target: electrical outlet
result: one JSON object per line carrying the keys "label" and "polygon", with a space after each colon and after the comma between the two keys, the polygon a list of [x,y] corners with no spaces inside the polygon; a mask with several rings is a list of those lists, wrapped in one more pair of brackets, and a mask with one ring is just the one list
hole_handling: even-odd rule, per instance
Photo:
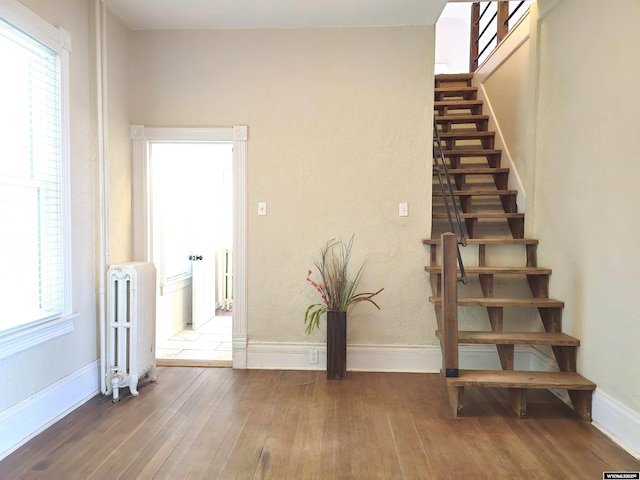
{"label": "electrical outlet", "polygon": [[316,349],[311,349],[309,352],[309,363],[313,364],[317,364],[318,362],[318,350]]}

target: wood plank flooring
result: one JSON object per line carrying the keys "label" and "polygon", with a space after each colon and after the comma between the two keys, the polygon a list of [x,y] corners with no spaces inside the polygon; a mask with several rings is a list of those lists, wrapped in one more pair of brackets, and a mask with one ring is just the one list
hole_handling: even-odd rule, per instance
{"label": "wood plank flooring", "polygon": [[135,478],[180,479],[184,478],[229,479],[442,479],[446,478],[505,479],[601,479],[603,471],[639,471],[640,464],[591,425],[580,420],[566,405],[546,391],[528,392],[529,419],[519,420],[510,414],[509,398],[503,390],[469,388],[465,392],[465,417],[456,419],[451,415],[445,388],[440,375],[349,372],[345,381],[327,381],[322,371],[276,371],[162,367],[158,369],[158,382],[141,385],[139,398],[125,395],[119,404],[112,404],[110,398],[97,396],[0,462],[0,479],[36,478],[97,479]]}

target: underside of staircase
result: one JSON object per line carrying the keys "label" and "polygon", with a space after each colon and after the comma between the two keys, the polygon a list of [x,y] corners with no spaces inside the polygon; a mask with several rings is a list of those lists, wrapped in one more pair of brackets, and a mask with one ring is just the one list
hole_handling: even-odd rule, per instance
{"label": "underside of staircase", "polygon": [[[502,370],[459,370],[457,376],[444,376],[453,412],[457,417],[463,413],[464,389],[470,387],[491,387],[507,389],[515,415],[522,418],[527,416],[526,393],[528,389],[566,390],[575,411],[586,421],[591,421],[592,395],[596,385],[576,373],[576,356],[580,341],[562,332],[563,301],[549,298],[550,269],[537,266],[538,239],[525,238],[524,214],[518,212],[516,201],[517,191],[509,188],[509,169],[501,165],[501,151],[494,146],[495,133],[488,130],[489,117],[483,114],[483,102],[477,99],[477,88],[472,86],[473,74],[436,75],[434,114],[456,201],[467,237],[467,244],[477,255],[465,268],[471,284],[460,286],[457,300],[458,310],[486,309],[487,317],[483,329],[458,331],[458,345],[494,345]],[[434,184],[432,238],[423,241],[431,250],[430,265],[424,268],[430,275],[433,295],[430,299],[437,311],[439,329],[437,333],[442,342],[442,261],[440,233],[448,231],[448,222],[439,185]],[[525,346],[550,352],[557,362],[558,371],[517,370],[514,359],[516,349]],[[461,316],[461,323],[478,324]],[[521,260],[517,266],[513,266],[514,255]]]}

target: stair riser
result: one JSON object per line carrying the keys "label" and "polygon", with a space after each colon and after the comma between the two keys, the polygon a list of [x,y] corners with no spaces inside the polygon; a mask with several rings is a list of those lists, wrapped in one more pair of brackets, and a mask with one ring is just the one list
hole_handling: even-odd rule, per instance
{"label": "stair riser", "polygon": [[[489,181],[493,180],[497,190],[508,190],[508,177],[509,171],[496,173],[487,172],[479,173],[458,173],[449,168],[449,175],[453,180],[456,190],[464,190],[468,185],[467,180],[468,178],[481,179],[484,177]],[[434,171],[434,177],[436,175]]]}
{"label": "stair riser", "polygon": [[459,114],[464,114],[468,113],[474,115],[482,115],[482,105],[471,105],[467,106],[461,105],[440,105],[438,106],[434,106],[434,110],[440,115]]}
{"label": "stair riser", "polygon": [[501,168],[501,152],[485,153],[470,153],[459,151],[444,150],[443,154],[449,168],[454,169],[464,168],[469,163],[477,164],[479,159],[484,162],[483,166],[489,168]]}
{"label": "stair riser", "polygon": [[437,125],[439,126],[439,132],[442,133],[452,132],[454,124],[458,128],[475,128],[479,132],[486,132],[488,129],[488,119],[482,119],[482,118],[470,120],[464,119],[443,120],[438,118],[438,114],[435,117]]}
{"label": "stair riser", "polygon": [[489,149],[494,149],[494,136],[478,136],[478,138],[440,138],[444,149],[449,150],[453,150],[464,147],[468,147],[473,146],[478,148]]}
{"label": "stair riser", "polygon": [[460,87],[471,87],[472,77],[473,79],[473,74],[442,74],[435,77],[435,88],[453,87],[451,88]]}
{"label": "stair riser", "polygon": [[[467,277],[472,278],[477,275],[484,297],[490,298],[494,297],[494,274],[477,274],[467,272]],[[548,293],[549,275],[545,274],[527,275],[521,275],[518,276],[526,276],[529,284],[533,283],[541,286],[545,289],[534,293],[534,298],[549,298]],[[433,291],[433,296],[441,296],[442,290],[442,273],[430,273]],[[461,275],[459,271],[457,275]]]}
{"label": "stair riser", "polygon": [[459,89],[454,88],[450,88],[449,91],[443,91],[435,93],[435,101],[458,100],[477,100],[477,89],[472,91],[462,91]]}

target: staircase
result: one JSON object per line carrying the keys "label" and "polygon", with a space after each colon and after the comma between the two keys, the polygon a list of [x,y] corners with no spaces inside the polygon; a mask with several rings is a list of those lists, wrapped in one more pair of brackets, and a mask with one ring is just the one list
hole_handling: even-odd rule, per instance
{"label": "staircase", "polygon": [[[537,250],[538,240],[524,237],[524,213],[518,213],[516,203],[517,191],[508,188],[509,169],[501,167],[501,151],[494,148],[495,133],[488,131],[488,116],[482,114],[482,101],[477,99],[477,88],[471,86],[473,74],[436,75],[434,113],[457,203],[467,235],[467,243],[477,254],[473,266],[465,265],[471,285],[461,287],[457,300],[458,307],[486,309],[488,321],[463,320],[482,329],[458,331],[458,345],[495,345],[502,370],[458,370],[458,376],[445,377],[453,414],[459,416],[462,412],[465,387],[491,387],[506,388],[515,414],[521,418],[527,416],[526,393],[528,389],[566,389],[576,412],[586,421],[591,421],[592,394],[597,386],[576,373],[576,357],[579,340],[563,333],[561,324],[564,302],[549,298],[549,278],[552,270],[537,266]],[[430,275],[433,294],[430,300],[435,306],[439,324],[438,336],[444,349],[442,334],[442,268],[441,241],[437,233],[448,231],[447,219],[439,189],[434,186],[433,211],[433,238],[422,241],[431,249],[430,265],[424,268]],[[515,346],[530,346],[550,350],[558,363],[559,372],[515,370]],[[499,266],[514,255],[514,250],[523,250],[522,260],[518,266]]]}

